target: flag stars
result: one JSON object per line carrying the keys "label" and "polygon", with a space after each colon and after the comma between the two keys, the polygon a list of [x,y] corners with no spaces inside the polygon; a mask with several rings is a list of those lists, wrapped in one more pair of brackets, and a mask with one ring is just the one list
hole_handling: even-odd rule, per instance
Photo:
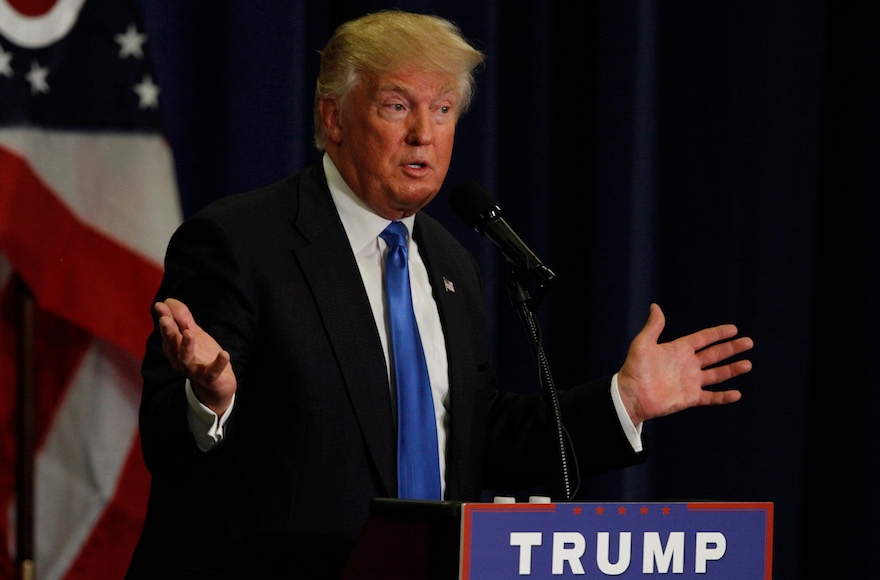
{"label": "flag stars", "polygon": [[153,81],[150,74],[144,75],[142,81],[133,87],[134,92],[137,93],[140,99],[139,104],[139,109],[154,109],[158,108],[158,97],[160,90],[158,86]]}
{"label": "flag stars", "polygon": [[147,41],[147,36],[138,32],[135,24],[130,24],[124,34],[116,34],[114,37],[115,41],[120,45],[119,58],[124,59],[130,56],[140,59],[144,57],[143,48],[143,44]]}
{"label": "flag stars", "polygon": [[31,86],[31,93],[33,94],[49,92],[49,86],[47,81],[48,71],[48,67],[41,67],[36,61],[32,61],[30,71],[26,74],[26,78]]}
{"label": "flag stars", "polygon": [[13,71],[11,65],[13,55],[11,52],[7,52],[3,50],[2,46],[0,46],[0,75],[5,76],[9,78],[13,78]]}

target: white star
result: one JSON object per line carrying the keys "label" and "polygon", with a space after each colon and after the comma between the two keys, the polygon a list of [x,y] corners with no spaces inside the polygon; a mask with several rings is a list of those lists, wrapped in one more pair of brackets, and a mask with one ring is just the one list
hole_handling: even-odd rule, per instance
{"label": "white star", "polygon": [[5,76],[11,78],[13,77],[13,71],[10,64],[13,57],[13,54],[10,52],[5,52],[1,46],[0,48],[0,75]]}
{"label": "white star", "polygon": [[31,84],[31,92],[32,94],[49,92],[49,86],[46,80],[48,73],[48,67],[41,67],[36,61],[32,61],[30,70],[26,76],[27,81]]}
{"label": "white star", "polygon": [[129,56],[133,56],[138,59],[143,58],[143,52],[142,47],[147,39],[147,35],[138,33],[135,24],[130,24],[124,34],[117,34],[113,37],[120,46],[119,57],[123,59]]}
{"label": "white star", "polygon": [[145,75],[142,81],[134,86],[133,89],[140,97],[139,106],[140,109],[158,108],[158,97],[160,90],[158,86],[153,81],[150,75]]}

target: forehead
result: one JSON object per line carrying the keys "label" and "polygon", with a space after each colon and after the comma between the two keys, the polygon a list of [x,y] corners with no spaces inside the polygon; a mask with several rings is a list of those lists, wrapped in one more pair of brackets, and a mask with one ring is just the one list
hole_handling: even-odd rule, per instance
{"label": "forehead", "polygon": [[431,71],[411,70],[406,70],[375,76],[369,84],[374,93],[391,92],[412,95],[429,96],[433,98],[440,97],[453,97],[457,95],[459,89],[456,77],[451,74]]}

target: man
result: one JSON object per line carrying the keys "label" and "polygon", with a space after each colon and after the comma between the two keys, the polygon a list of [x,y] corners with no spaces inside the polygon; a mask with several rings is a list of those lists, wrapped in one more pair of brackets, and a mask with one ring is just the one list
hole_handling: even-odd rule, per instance
{"label": "man", "polygon": [[[395,365],[391,352],[382,277],[386,243],[380,235],[393,220],[406,225],[413,303],[433,394],[436,429],[438,462],[443,499],[477,501],[482,488],[520,489],[546,483],[557,473],[548,412],[538,395],[515,395],[495,389],[479,273],[474,260],[442,226],[421,211],[439,191],[450,164],[456,123],[468,107],[482,54],[465,41],[453,24],[436,17],[387,10],[341,25],[322,52],[315,102],[316,145],[326,152],[320,164],[258,191],[219,200],[182,225],[168,245],[165,276],[155,303],[156,324],[143,364],[144,385],[140,423],[145,459],[153,477],[146,524],[130,570],[129,578],[274,577],[335,578],[366,518],[372,497],[398,497]],[[643,461],[642,422],[692,406],[738,401],[738,391],[709,392],[703,388],[751,370],[745,359],[707,369],[753,347],[731,324],[710,328],[669,343],[657,344],[665,320],[658,306],[652,305],[646,326],[634,340],[623,366],[614,376],[559,392],[564,419],[585,474],[618,468]]]}

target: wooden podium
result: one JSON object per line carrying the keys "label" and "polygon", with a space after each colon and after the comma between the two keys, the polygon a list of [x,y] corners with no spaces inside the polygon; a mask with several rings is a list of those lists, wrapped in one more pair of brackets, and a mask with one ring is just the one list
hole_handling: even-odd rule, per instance
{"label": "wooden podium", "polygon": [[341,577],[345,580],[394,580],[401,579],[472,580],[588,578],[621,578],[662,577],[712,579],[764,580],[772,578],[773,502],[521,503],[472,503],[378,499],[371,504],[371,512]]}

